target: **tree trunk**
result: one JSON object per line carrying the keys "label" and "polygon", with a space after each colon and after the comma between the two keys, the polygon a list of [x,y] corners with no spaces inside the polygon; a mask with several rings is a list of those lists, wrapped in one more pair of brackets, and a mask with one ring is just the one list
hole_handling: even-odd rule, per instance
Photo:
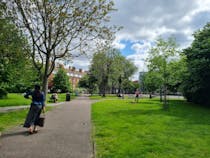
{"label": "tree trunk", "polygon": [[42,89],[44,93],[45,98],[46,98],[48,90],[48,77],[44,75],[42,83]]}
{"label": "tree trunk", "polygon": [[114,89],[115,91],[114,84],[114,83],[112,81],[111,92],[113,94],[115,94],[115,92]]}
{"label": "tree trunk", "polygon": [[42,83],[42,89],[44,93],[45,98],[46,98],[48,90],[48,76],[49,62],[49,58],[47,55],[46,60],[45,64],[46,64],[44,68],[45,68],[44,71]]}
{"label": "tree trunk", "polygon": [[168,105],[166,96],[167,94],[167,88],[165,84],[164,86],[164,105],[163,106],[165,110],[169,108]]}
{"label": "tree trunk", "polygon": [[160,102],[162,102],[163,101],[162,96],[162,87],[160,87]]}

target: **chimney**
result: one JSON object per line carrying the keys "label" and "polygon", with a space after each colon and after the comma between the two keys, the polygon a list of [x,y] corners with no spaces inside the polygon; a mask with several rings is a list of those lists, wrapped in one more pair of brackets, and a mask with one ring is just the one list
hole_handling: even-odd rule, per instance
{"label": "chimney", "polygon": [[75,67],[72,67],[72,71],[75,71]]}

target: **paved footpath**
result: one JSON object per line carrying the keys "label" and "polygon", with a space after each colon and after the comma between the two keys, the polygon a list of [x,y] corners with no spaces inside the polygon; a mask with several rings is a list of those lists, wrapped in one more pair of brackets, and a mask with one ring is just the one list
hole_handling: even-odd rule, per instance
{"label": "paved footpath", "polygon": [[88,97],[79,97],[72,101],[63,103],[58,106],[51,111],[47,112],[46,117],[45,127],[40,129],[40,130],[37,134],[29,135],[24,128],[20,126],[15,128],[11,131],[2,134],[0,141],[0,158],[93,158],[93,152],[91,140],[91,125],[90,106],[92,102]]}
{"label": "paved footpath", "polygon": [[[24,105],[22,106],[12,106],[4,107],[0,107],[0,113],[5,113],[15,111],[25,109],[27,109],[31,106],[29,105]],[[63,103],[51,103],[46,106],[56,106],[61,104]]]}

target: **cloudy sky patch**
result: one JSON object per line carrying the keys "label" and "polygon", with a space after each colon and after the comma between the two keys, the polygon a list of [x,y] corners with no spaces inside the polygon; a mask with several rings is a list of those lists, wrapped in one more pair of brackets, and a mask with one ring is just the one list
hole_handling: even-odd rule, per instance
{"label": "cloudy sky patch", "polygon": [[[123,29],[116,34],[116,39],[113,43],[114,46],[121,51],[122,55],[129,59],[133,61],[140,71],[146,70],[145,64],[144,62],[148,55],[148,51],[151,46],[154,45],[156,39],[160,36],[167,38],[171,36],[175,37],[180,48],[184,48],[188,47],[191,43],[193,39],[192,34],[197,30],[201,28],[208,22],[210,22],[210,0],[154,0],[114,0],[115,4],[115,8],[119,10],[111,14],[112,18],[111,23],[119,26],[123,26]],[[75,66],[77,67],[89,65],[84,63],[88,61],[83,58],[83,62],[80,62],[79,59],[75,62]],[[138,73],[136,73],[134,78],[137,79]]]}

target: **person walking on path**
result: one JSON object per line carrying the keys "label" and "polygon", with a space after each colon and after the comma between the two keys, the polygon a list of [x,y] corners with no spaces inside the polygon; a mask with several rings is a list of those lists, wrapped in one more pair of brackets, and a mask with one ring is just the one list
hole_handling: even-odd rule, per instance
{"label": "person walking on path", "polygon": [[135,95],[135,101],[137,104],[140,96],[140,91],[137,89],[136,88]]}
{"label": "person walking on path", "polygon": [[44,94],[40,91],[40,87],[39,85],[35,85],[34,90],[33,92],[27,92],[24,96],[25,98],[29,98],[29,96],[32,96],[32,102],[28,113],[24,124],[24,127],[28,128],[28,132],[31,134],[38,132],[38,131],[37,127],[39,118],[42,111],[42,110],[45,111],[45,101]]}

